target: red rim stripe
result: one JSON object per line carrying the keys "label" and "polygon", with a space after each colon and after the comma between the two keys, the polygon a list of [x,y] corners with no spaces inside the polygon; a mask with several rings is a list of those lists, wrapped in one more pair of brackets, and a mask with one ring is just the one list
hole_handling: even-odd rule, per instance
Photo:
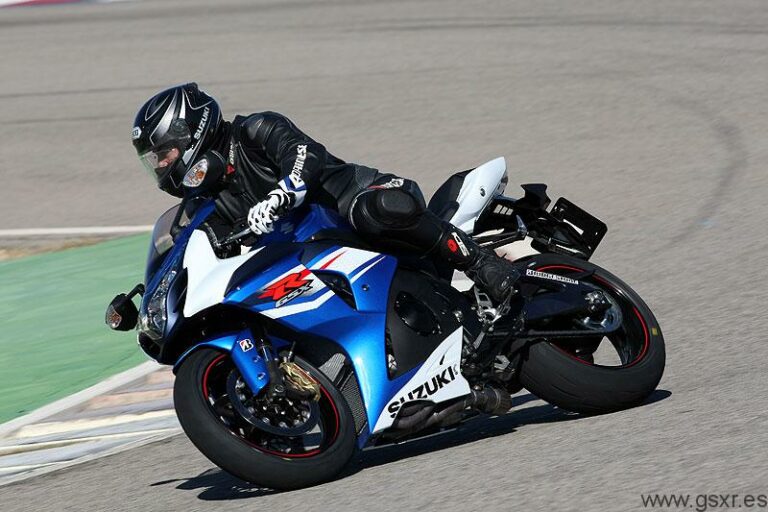
{"label": "red rim stripe", "polygon": [[202,381],[202,390],[206,401],[209,401],[208,387],[207,385],[208,379],[210,372],[215,365],[220,361],[226,357],[226,354],[222,354],[213,360],[208,366],[205,371]]}
{"label": "red rim stripe", "polygon": [[[290,454],[282,452],[278,452],[257,446],[245,440],[251,446],[260,451],[268,454],[285,458],[308,458],[320,454],[321,452],[320,448],[317,448],[308,452],[300,454]],[[320,385],[322,391],[328,399],[334,411],[335,429],[332,440],[329,444],[333,444],[337,437],[339,429],[339,416],[334,402],[324,387]]]}
{"label": "red rim stripe", "polygon": [[[320,447],[308,452],[300,454],[289,454],[282,452],[273,451],[256,445],[243,438],[240,438],[254,448],[262,452],[272,455],[287,458],[305,458],[314,456],[321,453]],[[326,397],[331,405],[334,415],[334,423],[335,429],[330,444],[333,444],[338,436],[340,424],[340,419],[337,408],[334,401],[323,385],[319,384],[322,392]],[[202,383],[202,390],[205,398],[209,403],[208,382],[209,374],[213,368],[222,360],[227,356],[223,354],[214,359],[207,367],[203,376]]]}

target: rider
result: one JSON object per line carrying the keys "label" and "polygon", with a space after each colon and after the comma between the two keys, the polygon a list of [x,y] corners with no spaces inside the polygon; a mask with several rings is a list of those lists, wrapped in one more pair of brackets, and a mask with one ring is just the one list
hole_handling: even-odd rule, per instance
{"label": "rider", "polygon": [[178,197],[185,195],[182,183],[186,174],[206,151],[217,150],[229,164],[216,194],[216,212],[231,225],[245,218],[251,231],[258,235],[271,232],[278,217],[306,202],[321,204],[334,210],[346,218],[360,235],[372,241],[384,238],[406,243],[422,254],[442,259],[454,268],[464,272],[495,302],[501,302],[509,295],[519,274],[509,262],[477,244],[465,233],[428,210],[418,185],[413,181],[367,167],[342,161],[300,130],[287,118],[273,111],[235,117],[231,122],[223,121],[218,102],[197,88],[197,84],[190,83],[167,89],[149,99],[138,112],[133,127],[133,144],[142,162],[163,191]]}

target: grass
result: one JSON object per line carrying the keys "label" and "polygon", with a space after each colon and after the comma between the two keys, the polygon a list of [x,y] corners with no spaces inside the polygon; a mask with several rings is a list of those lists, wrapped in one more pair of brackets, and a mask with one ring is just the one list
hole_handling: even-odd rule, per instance
{"label": "grass", "polygon": [[149,240],[148,235],[138,235],[87,246],[0,262],[0,422],[7,421],[63,397],[88,387],[112,375],[141,363],[145,358],[136,344],[134,332],[120,333],[109,330],[104,323],[105,308],[115,294],[126,291],[143,279],[143,264]]}

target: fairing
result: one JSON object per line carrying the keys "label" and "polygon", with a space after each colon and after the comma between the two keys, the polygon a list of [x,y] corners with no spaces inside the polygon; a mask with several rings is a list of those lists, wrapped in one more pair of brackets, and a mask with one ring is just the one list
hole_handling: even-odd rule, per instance
{"label": "fairing", "polygon": [[[174,304],[168,304],[169,318],[162,343],[185,343],[173,338],[186,319],[198,316],[208,309],[220,305],[235,307],[272,320],[301,339],[322,339],[334,343],[346,356],[354,369],[365,409],[367,425],[357,438],[362,447],[369,436],[390,426],[395,416],[393,410],[406,401],[422,399],[446,400],[469,393],[468,385],[458,370],[462,339],[461,328],[444,333],[445,339],[433,353],[425,357],[426,362],[392,378],[388,374],[385,338],[390,290],[398,265],[397,258],[328,241],[308,241],[320,230],[349,228],[339,216],[313,204],[304,215],[289,217],[278,223],[274,232],[245,254],[225,259],[217,258],[204,232],[196,229],[213,210],[213,203],[205,203],[176,239],[176,243],[150,282],[146,293],[151,294],[161,276],[176,266],[186,278],[186,291],[173,295]],[[232,332],[219,334],[190,348],[176,362],[176,367],[194,350],[206,346],[231,353],[234,362],[251,388],[257,391],[267,385],[268,377],[262,360],[249,347],[259,334],[236,326]],[[344,299],[318,277],[323,273],[332,273],[346,283],[353,297]],[[270,338],[275,352],[291,342]]]}
{"label": "fairing", "polygon": [[500,157],[479,166],[467,174],[457,197],[458,208],[449,221],[468,234],[474,233],[475,222],[494,196],[502,192],[505,184],[506,168],[505,158]]}

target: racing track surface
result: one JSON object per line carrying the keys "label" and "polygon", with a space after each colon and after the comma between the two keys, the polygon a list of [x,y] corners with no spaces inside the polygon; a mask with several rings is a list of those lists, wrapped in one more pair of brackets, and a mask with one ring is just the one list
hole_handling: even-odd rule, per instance
{"label": "racing track surface", "polygon": [[361,2],[357,1],[148,1],[143,2],[0,10],[0,136],[1,212],[6,228],[146,224],[168,203],[141,172],[128,142],[133,112],[152,92],[164,85],[194,78],[222,100],[226,113],[271,109],[284,112],[339,156],[418,178],[430,193],[450,172],[469,168],[500,154],[508,158],[511,195],[519,182],[548,181],[553,198],[563,194],[609,223],[610,232],[594,259],[630,282],[656,311],[668,343],[668,371],[650,405],[596,418],[571,418],[540,402],[528,402],[527,412],[470,424],[458,432],[368,454],[343,480],[297,492],[273,494],[252,488],[215,469],[182,436],[0,489],[0,510],[437,510],[641,510],[641,493],[768,493],[768,386],[764,366],[768,349],[765,338],[768,160],[768,9],[763,1],[484,1]]}

